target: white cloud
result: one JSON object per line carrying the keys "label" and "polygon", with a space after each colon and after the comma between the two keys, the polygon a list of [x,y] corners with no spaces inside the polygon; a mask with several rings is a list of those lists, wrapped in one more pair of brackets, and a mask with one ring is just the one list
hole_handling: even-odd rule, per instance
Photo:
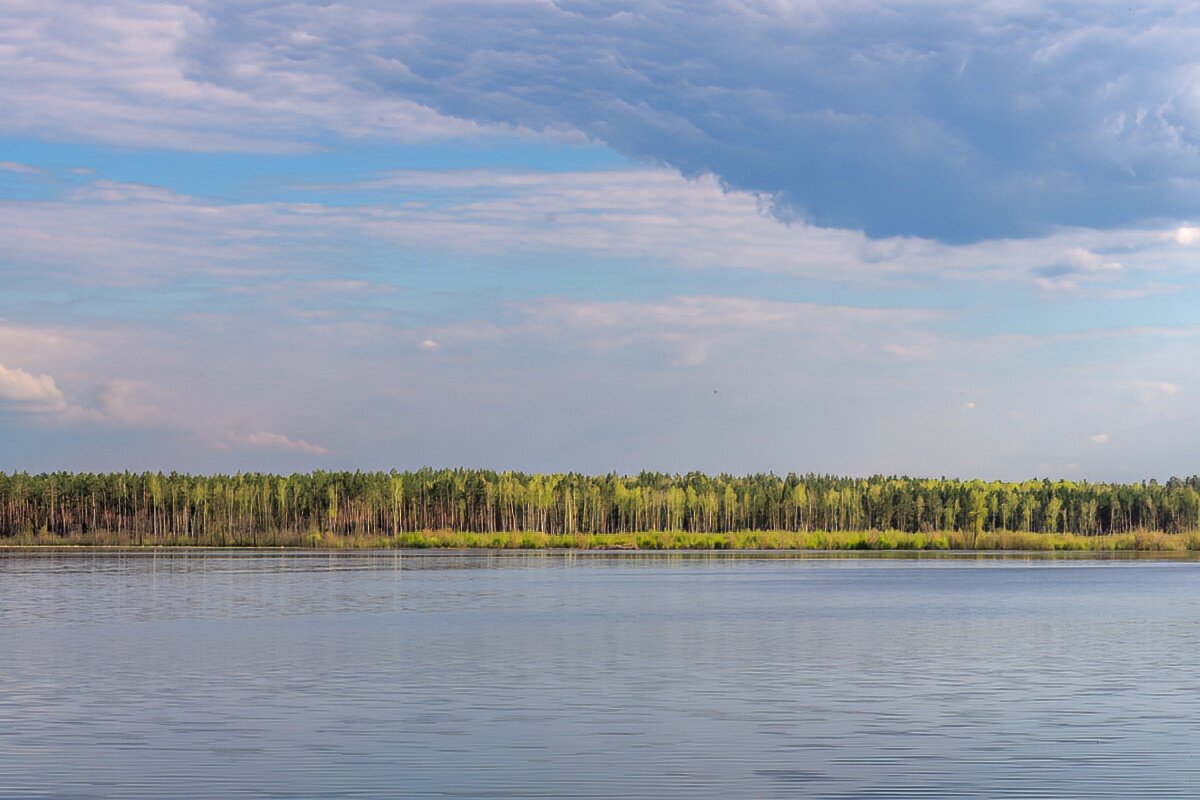
{"label": "white cloud", "polygon": [[1176,242],[1182,245],[1191,245],[1200,239],[1200,227],[1190,226],[1180,226],[1174,233],[1174,238]]}
{"label": "white cloud", "polygon": [[[1186,416],[1165,420],[1132,407],[1142,390],[1178,404],[1193,381],[1197,329],[1102,331],[1041,337],[959,336],[945,330],[950,314],[910,309],[866,308],[711,295],[682,295],[643,300],[604,301],[551,297],[494,303],[469,309],[478,319],[424,325],[393,317],[382,319],[349,318],[362,330],[341,337],[297,331],[266,312],[141,319],[137,327],[0,331],[0,360],[35,376],[49,372],[74,414],[0,415],[0,426],[71,425],[72,450],[47,433],[44,451],[18,454],[29,468],[62,463],[112,466],[114,433],[139,431],[122,439],[131,462],[191,469],[304,468],[318,455],[350,468],[482,462],[519,467],[608,468],[817,469],[1027,477],[1041,460],[1058,465],[1081,444],[1112,460],[1089,459],[1083,475],[1137,477],[1185,467],[1197,426]],[[928,356],[897,360],[886,345],[911,342]],[[436,340],[454,358],[428,358],[420,343]],[[1088,430],[1078,431],[1078,396],[1089,397]],[[986,395],[988,408],[961,414],[944,413]],[[1112,379],[1129,373],[1153,376],[1141,385]],[[27,344],[45,357],[7,358]],[[1098,430],[1113,437],[1105,448],[1087,441]],[[1080,352],[1106,353],[1100,361],[1074,357]]]}
{"label": "white cloud", "polygon": [[151,428],[160,426],[179,427],[178,423],[168,419],[153,398],[162,394],[146,384],[124,380],[109,381],[100,386],[94,402],[85,404],[71,399],[60,389],[55,379],[48,374],[36,375],[20,369],[7,368],[0,363],[0,405],[36,415],[43,422],[55,425],[96,424],[143,428]]}
{"label": "white cloud", "polygon": [[1180,389],[1179,385],[1164,381],[1157,381],[1137,380],[1133,384],[1142,395],[1147,398],[1169,396],[1173,396],[1179,393]]}
{"label": "white cloud", "polygon": [[[378,136],[411,141],[478,132],[483,126],[441,115],[413,101],[376,92],[366,94],[264,44],[245,39],[235,53],[226,49],[220,57],[224,78],[199,69],[197,60],[213,27],[204,3],[133,0],[102,4],[79,0],[58,0],[42,3],[0,3],[0,103],[5,109],[0,129],[10,133],[42,135],[134,145],[202,150],[291,151],[311,149],[311,140],[330,130],[345,136]],[[292,37],[295,48],[314,47],[320,38]]]}
{"label": "white cloud", "polygon": [[905,347],[905,356],[924,356],[930,350],[920,324],[939,315],[935,312],[903,308],[869,308],[703,295],[670,297],[651,301],[600,301],[541,298],[518,303],[514,308],[520,313],[515,321],[502,325],[478,321],[435,328],[436,341],[495,346],[523,340],[551,343],[557,348],[577,347],[605,357],[658,354],[677,366],[696,367],[716,358],[766,347],[793,354],[796,359],[810,362],[844,358],[857,360],[896,355],[894,339],[901,337],[914,343]]}
{"label": "white cloud", "polygon": [[[368,181],[300,187],[335,198],[344,192],[374,191],[380,204],[372,208],[338,206],[336,212],[310,208],[314,223],[328,212],[365,235],[425,247],[449,248],[478,255],[521,252],[581,252],[605,258],[645,259],[678,268],[741,269],[856,282],[905,280],[909,276],[992,283],[1025,281],[1033,264],[1043,264],[1032,271],[1043,288],[1075,289],[1085,282],[1134,297],[1162,289],[1161,276],[1195,269],[1191,259],[1159,228],[1101,231],[1064,227],[1039,238],[988,241],[962,246],[908,237],[869,240],[860,232],[811,226],[798,221],[783,226],[763,210],[761,196],[731,190],[709,175],[686,181],[667,169],[642,168],[609,171],[554,173],[484,170],[390,172]],[[437,189],[435,201],[421,199]],[[1106,254],[1120,251],[1121,260]]]}
{"label": "white cloud", "polygon": [[1123,270],[1123,264],[1114,260],[1109,260],[1098,254],[1081,247],[1073,247],[1062,253],[1050,264],[1034,269],[1035,281],[1041,288],[1051,291],[1067,291],[1079,289],[1081,279],[1093,277],[1099,273],[1109,273]]}
{"label": "white cloud", "polygon": [[1091,252],[1083,248],[1076,247],[1070,249],[1062,255],[1057,263],[1069,266],[1080,271],[1096,272],[1121,270],[1124,266],[1118,261],[1105,259],[1102,255]]}
{"label": "white cloud", "polygon": [[38,175],[45,174],[43,170],[37,167],[27,164],[9,161],[0,161],[0,171],[4,171],[14,173],[26,175]]}
{"label": "white cloud", "polygon": [[52,376],[44,374],[38,375],[16,368],[9,368],[0,363],[0,403],[6,404],[19,410],[35,413],[54,413],[64,411],[67,406],[66,399]]}
{"label": "white cloud", "polygon": [[929,351],[925,345],[919,343],[915,344],[906,344],[895,342],[890,342],[883,346],[884,351],[898,357],[907,359],[928,357]]}
{"label": "white cloud", "polygon": [[1133,396],[1142,411],[1149,414],[1171,414],[1178,410],[1178,404],[1174,401],[1181,393],[1181,387],[1176,383],[1167,381],[1138,379],[1125,384],[1123,388]]}
{"label": "white cloud", "polygon": [[[581,254],[593,259],[688,269],[741,269],[881,286],[916,278],[992,284],[1028,280],[1030,263],[1046,265],[1033,271],[1045,289],[1075,289],[1092,282],[1101,296],[1135,298],[1163,290],[1162,276],[1195,269],[1189,256],[1160,230],[1095,231],[1063,230],[1041,239],[993,241],[957,247],[918,239],[868,240],[860,233],[794,224],[786,226],[763,214],[756,196],[726,190],[712,176],[688,181],[665,169],[640,168],[611,171],[556,173],[484,170],[394,172],[365,183],[299,187],[310,193],[327,193],[330,202],[229,203],[191,197],[163,188],[95,179],[56,200],[0,202],[0,234],[14,273],[39,282],[48,275],[81,283],[129,286],[189,281],[198,275],[215,277],[232,291],[268,290],[293,302],[319,302],[337,295],[377,294],[397,288],[337,272],[347,269],[344,241],[351,236],[416,251],[494,261],[538,254]],[[344,193],[373,191],[374,203],[344,203]],[[1120,250],[1121,261],[1100,254]]]}
{"label": "white cloud", "polygon": [[23,363],[36,364],[52,374],[61,369],[77,363],[81,359],[93,357],[97,350],[97,340],[104,340],[102,336],[94,331],[95,339],[88,336],[80,337],[64,326],[40,324],[22,324],[0,319],[0,363]]}
{"label": "white cloud", "polygon": [[309,442],[303,439],[294,439],[284,435],[267,431],[257,431],[248,433],[229,432],[226,436],[226,440],[230,443],[240,447],[321,455],[331,452],[324,447]]}
{"label": "white cloud", "polygon": [[[143,353],[141,337],[136,334],[129,337],[106,329],[73,329],[51,326],[17,325],[0,320],[0,405],[35,414],[40,423],[54,426],[75,425],[98,425],[137,428],[181,429],[187,426],[162,411],[172,400],[170,394],[146,381],[112,379],[105,373],[122,368],[112,360],[113,353]],[[3,362],[18,359],[39,365],[39,371],[6,367]]]}
{"label": "white cloud", "polygon": [[113,380],[104,385],[99,393],[97,412],[100,419],[104,421],[136,427],[149,427],[169,422],[160,405],[162,394],[153,387],[141,382],[126,380]]}
{"label": "white cloud", "polygon": [[1099,433],[1089,437],[1089,441],[1090,441],[1096,444],[1105,444],[1109,443],[1111,437],[1106,433]]}
{"label": "white cloud", "polygon": [[67,195],[69,200],[80,202],[93,202],[113,204],[133,203],[156,204],[178,204],[190,202],[191,198],[166,188],[147,184],[115,181],[101,178],[92,181]]}

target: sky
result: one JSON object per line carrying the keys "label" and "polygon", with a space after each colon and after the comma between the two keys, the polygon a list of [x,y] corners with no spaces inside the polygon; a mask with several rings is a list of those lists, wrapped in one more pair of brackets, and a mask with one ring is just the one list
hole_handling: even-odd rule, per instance
{"label": "sky", "polygon": [[996,479],[1138,480],[1200,473],[1200,54],[1200,7],[1185,3],[814,0],[411,0],[0,1],[0,470],[292,471],[463,466],[545,471],[899,474]]}

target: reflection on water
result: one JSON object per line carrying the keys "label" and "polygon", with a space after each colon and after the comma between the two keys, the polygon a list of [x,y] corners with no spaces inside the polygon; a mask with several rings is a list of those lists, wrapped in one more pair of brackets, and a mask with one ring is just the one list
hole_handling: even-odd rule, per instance
{"label": "reflection on water", "polygon": [[1162,560],[991,558],[852,559],[622,554],[251,553],[212,552],[7,554],[0,563],[0,797],[816,797],[1194,797],[1197,774],[1191,755],[1200,743],[1200,564]]}

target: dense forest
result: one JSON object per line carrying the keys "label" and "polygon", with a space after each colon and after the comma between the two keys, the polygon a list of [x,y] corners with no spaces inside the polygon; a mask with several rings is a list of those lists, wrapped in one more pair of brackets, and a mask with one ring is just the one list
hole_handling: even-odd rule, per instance
{"label": "dense forest", "polygon": [[423,469],[409,472],[317,472],[287,476],[255,473],[205,476],[154,473],[54,474],[0,473],[0,536],[88,537],[100,534],[140,543],[283,542],[311,535],[389,537],[423,531],[497,532],[516,531],[579,535],[653,531],[716,533],[740,531],[836,531],[959,532],[1015,531],[1093,536],[1140,531],[1176,533],[1200,530],[1200,477],[1120,484],[1041,480],[1013,482],[875,476],[868,478],[760,474],[747,476],[643,473],[638,475],[531,474],[467,469]]}

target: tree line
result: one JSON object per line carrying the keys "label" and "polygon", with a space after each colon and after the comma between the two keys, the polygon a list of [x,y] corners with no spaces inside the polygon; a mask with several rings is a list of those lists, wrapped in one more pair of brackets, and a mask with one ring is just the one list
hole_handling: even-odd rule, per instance
{"label": "tree line", "polygon": [[637,476],[529,473],[472,469],[425,469],[402,472],[318,472],[283,475],[253,473],[207,476],[169,473],[0,473],[0,538],[30,533],[72,538],[101,532],[140,542],[200,542],[285,533],[300,536],[315,532],[336,536],[395,536],[408,532],[439,530],[473,532],[530,531],[552,534],[577,534],[675,530],[708,533],[743,531],[959,531],[977,535],[988,530],[1095,535],[1141,531],[1182,532],[1200,529],[1200,477],[1126,484],[1041,480],[1015,482],[878,476],[855,478],[824,475],[727,475],[642,473]]}

